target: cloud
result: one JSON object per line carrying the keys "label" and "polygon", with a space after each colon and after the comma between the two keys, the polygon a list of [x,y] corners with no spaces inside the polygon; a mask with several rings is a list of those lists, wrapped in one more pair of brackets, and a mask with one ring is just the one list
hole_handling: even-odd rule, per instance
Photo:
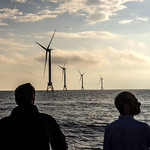
{"label": "cloud", "polygon": [[[87,21],[91,24],[95,24],[95,23],[109,20],[111,16],[116,15],[117,11],[122,10],[128,7],[124,5],[124,4],[128,2],[143,2],[143,0],[110,0],[112,1],[108,0],[77,0],[79,1],[73,0],[69,0],[69,1],[64,0],[57,9],[58,10],[62,13],[67,12],[69,12],[71,14],[73,13],[84,16],[85,14],[86,18],[86,22]],[[59,2],[59,1],[60,0],[56,1]]]}
{"label": "cloud", "polygon": [[[61,50],[60,49],[58,50],[52,51],[52,63],[56,65],[60,65],[64,64],[64,63],[67,58],[67,62],[69,66],[79,67],[77,66],[86,67],[93,67],[100,66],[106,64],[104,65],[109,65],[109,64],[108,60],[104,57],[103,56],[102,52],[94,51],[90,51],[80,50],[82,51],[74,50],[75,51],[69,50],[65,50],[67,51]],[[37,55],[34,59],[40,63],[44,65],[45,53],[39,53],[41,54]]]}
{"label": "cloud", "polygon": [[109,52],[108,56],[110,59],[108,60],[113,60],[113,62],[114,64],[126,67],[131,67],[136,66],[134,67],[145,66],[149,66],[150,64],[150,59],[148,57],[141,54],[132,50],[126,49],[120,50],[114,49],[116,48],[109,47],[108,54]]}
{"label": "cloud", "polygon": [[15,2],[22,3],[26,3],[28,1],[26,0],[11,0],[11,2]]}
{"label": "cloud", "polygon": [[[31,64],[33,64],[37,63],[37,62],[36,58],[40,55],[42,54],[40,52],[39,54],[30,56],[22,54],[17,52],[12,52],[14,53],[8,53],[0,54],[0,66],[4,64],[6,65],[17,65],[21,66],[22,65],[27,66],[31,66]],[[10,66],[8,67],[12,68]],[[40,62],[39,64],[41,64]]]}
{"label": "cloud", "polygon": [[0,26],[9,26],[7,25],[9,24],[5,23],[0,22]]}
{"label": "cloud", "polygon": [[147,17],[137,17],[136,20],[139,21],[149,21],[149,18]]}
{"label": "cloud", "polygon": [[[101,58],[101,54],[97,55],[93,52],[87,51],[81,50],[83,51],[66,51],[58,50],[52,55],[54,56],[53,61],[54,59],[54,63],[59,64],[63,64],[66,58],[67,58],[67,63],[68,61],[69,65],[74,66],[82,66],[93,67],[93,65],[97,66],[98,65],[107,64],[107,60],[105,58],[103,59],[99,59]],[[103,61],[98,61],[101,60]]]}
{"label": "cloud", "polygon": [[7,64],[9,65],[20,64],[18,65],[24,64],[28,65],[31,64],[32,60],[32,56],[30,57],[24,55],[16,52],[12,52],[14,53],[7,53],[7,55],[5,54],[0,54],[0,65],[4,64],[7,65]]}
{"label": "cloud", "polygon": [[28,50],[32,48],[33,46],[34,45],[29,45],[22,42],[22,41],[11,39],[4,39],[0,38],[0,42],[1,48],[0,50],[5,51],[13,51],[13,50],[17,51]]}
{"label": "cloud", "polygon": [[1,66],[3,64],[9,63],[10,64],[14,64],[15,63],[14,59],[6,57],[7,56],[1,55],[0,56],[0,62]]}
{"label": "cloud", "polygon": [[41,11],[36,14],[30,13],[28,13],[23,16],[19,16],[16,18],[17,22],[34,22],[46,19],[47,18],[55,18],[58,16],[52,13],[52,12],[48,10],[43,10],[45,11]]}
{"label": "cloud", "polygon": [[[83,51],[78,51],[66,50],[68,51],[60,50],[56,50],[52,52],[52,63],[56,65],[60,65],[64,64],[64,63],[67,58],[67,62],[69,66],[78,67],[78,66],[85,67],[93,67],[100,66],[106,64],[104,65],[109,65],[108,60],[105,58],[103,56],[101,52],[91,51],[93,52],[82,50]],[[26,56],[23,54],[19,54],[21,53],[13,52],[15,53],[11,53],[6,56],[7,55],[0,55],[0,63],[11,64],[24,64],[28,65],[35,64],[40,65],[44,66],[45,57],[45,53],[44,52],[40,52],[35,55],[30,56]],[[38,61],[38,64],[37,63]]]}
{"label": "cloud", "polygon": [[[58,32],[57,31],[56,36],[60,37],[71,38],[88,38],[88,39],[92,38],[93,40],[93,38],[97,39],[95,38],[105,39],[109,39],[118,38],[119,36],[119,35],[111,33],[112,32],[102,31],[85,31],[83,32],[69,33],[62,32]],[[46,34],[51,35],[52,35],[52,32],[49,32]]]}
{"label": "cloud", "polygon": [[46,18],[56,18],[57,16],[53,11],[47,10],[43,10],[36,13],[37,14],[32,13],[28,13],[24,14],[24,13],[19,11],[18,9],[14,9],[4,8],[5,9],[0,9],[0,17],[1,21],[3,19],[9,19],[13,20],[17,22],[34,22],[38,21],[43,20]]}
{"label": "cloud", "polygon": [[[82,50],[65,50],[67,51],[61,50],[54,50],[52,53],[52,63],[56,65],[60,65],[64,64],[64,63],[67,58],[67,63],[69,66],[76,67],[83,67],[88,68],[86,67],[95,68],[104,68],[111,67],[111,69],[121,67],[122,69],[124,68],[129,69],[135,67],[141,67],[145,66],[146,67],[150,65],[150,59],[146,56],[132,50],[128,49],[119,50],[112,47],[108,47],[110,48],[103,50],[101,49],[88,51]],[[41,54],[35,57],[36,61],[44,65],[45,53]]]}
{"label": "cloud", "polygon": [[120,23],[118,24],[128,24],[134,21],[135,20],[123,20],[118,22]]}
{"label": "cloud", "polygon": [[130,48],[137,50],[135,51],[140,50],[141,50],[142,53],[144,49],[147,49],[147,45],[144,43],[140,41],[138,42],[139,41],[135,41],[131,39],[128,41],[128,46],[132,47]]}
{"label": "cloud", "polygon": [[[57,3],[59,1],[57,0],[42,0],[42,2],[50,2]],[[58,0],[60,1],[62,0]]]}
{"label": "cloud", "polygon": [[23,13],[18,11],[18,9],[15,9],[3,8],[4,9],[0,9],[0,19],[14,19],[15,20],[18,15],[22,15]]}
{"label": "cloud", "polygon": [[149,21],[149,18],[147,17],[136,17],[135,19],[129,20],[125,20],[119,21],[119,24],[128,24],[134,21]]}
{"label": "cloud", "polygon": [[[53,1],[48,0],[44,0],[43,2],[47,1],[55,3],[57,3],[53,9],[49,6],[51,8],[47,9],[44,9],[40,11],[29,13],[24,13],[20,11],[17,9],[10,9],[8,8],[0,9],[0,19],[9,19],[13,20],[17,22],[34,22],[46,19],[47,18],[55,18],[59,15],[65,13],[80,15],[86,18],[84,19],[90,24],[95,24],[95,23],[109,20],[111,16],[116,15],[117,15],[117,11],[127,8],[124,4],[128,2],[141,2],[144,0],[110,0],[112,1],[108,0],[77,0],[79,1],[73,0],[51,0]],[[13,0],[13,2],[25,3],[28,1],[26,0]],[[137,18],[140,19],[141,21],[141,18]],[[48,7],[47,5],[46,8]]]}
{"label": "cloud", "polygon": [[[127,72],[133,70],[137,68],[149,68],[150,63],[150,59],[148,57],[129,49],[118,49],[111,47],[110,47],[106,49],[94,49],[90,51],[82,50],[63,50],[59,49],[52,51],[52,61],[53,69],[57,67],[59,65],[63,65],[67,58],[67,62],[66,67],[71,70],[76,70],[80,68],[81,68],[86,71],[87,70],[89,71],[94,69],[98,70],[102,70],[108,72],[113,72],[118,71]],[[15,53],[10,53],[6,55],[7,54],[4,55],[0,54],[0,67],[5,69],[14,72],[14,71],[18,73],[18,71],[21,77],[21,74],[25,75],[33,73],[36,75],[34,76],[40,76],[41,79],[42,77],[44,66],[45,52],[39,52],[31,56],[27,56],[23,54],[17,52]],[[56,75],[58,73],[54,71]]]}

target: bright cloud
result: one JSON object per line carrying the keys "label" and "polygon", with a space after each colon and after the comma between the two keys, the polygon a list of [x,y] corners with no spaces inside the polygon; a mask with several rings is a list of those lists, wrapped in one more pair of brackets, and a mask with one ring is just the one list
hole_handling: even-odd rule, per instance
{"label": "bright cloud", "polygon": [[12,19],[16,20],[16,18],[19,14],[19,16],[23,14],[23,13],[18,11],[18,9],[14,9],[4,8],[5,9],[0,9],[0,19]]}
{"label": "bright cloud", "polygon": [[[82,15],[86,15],[86,20],[91,24],[92,24],[103,21],[109,20],[110,17],[114,15],[116,15],[117,11],[122,10],[126,8],[127,8],[124,4],[128,2],[141,2],[144,0],[116,0],[96,0],[72,0],[68,1],[64,0],[57,9],[58,10],[63,10],[61,11],[65,12],[63,11],[68,12],[71,14],[73,13]],[[59,1],[60,0],[56,1],[59,2]]]}
{"label": "bright cloud", "polygon": [[144,18],[141,17],[137,17],[136,20],[141,21],[149,21],[149,18],[147,17],[142,17]]}
{"label": "bright cloud", "polygon": [[125,20],[119,21],[119,24],[128,24],[135,21],[149,21],[149,18],[147,17],[142,17],[144,18],[140,17],[135,17],[137,18],[130,20],[132,19],[128,20]]}
{"label": "bright cloud", "polygon": [[10,19],[14,20],[18,22],[34,22],[42,20],[46,18],[54,18],[58,16],[56,15],[55,15],[53,11],[48,10],[44,10],[40,11],[35,14],[33,13],[29,13],[23,14],[23,12],[21,12],[17,9],[13,9],[5,8],[4,9],[0,9],[0,17],[1,21],[3,19]]}
{"label": "bright cloud", "polygon": [[11,2],[14,2],[25,3],[28,1],[26,0],[11,0]]}
{"label": "bright cloud", "polygon": [[118,22],[120,23],[118,24],[128,24],[134,21],[132,20],[123,20]]}

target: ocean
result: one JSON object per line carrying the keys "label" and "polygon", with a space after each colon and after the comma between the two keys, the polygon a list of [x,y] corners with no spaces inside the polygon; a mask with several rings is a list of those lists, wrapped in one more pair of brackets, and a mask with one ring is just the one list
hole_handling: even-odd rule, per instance
{"label": "ocean", "polygon": [[[55,118],[64,134],[65,134],[67,143],[70,150],[101,150],[103,145],[104,130],[106,125],[111,122],[118,118],[119,114],[114,105],[114,99],[117,94],[124,90],[86,90],[82,91],[76,90],[68,91],[58,91],[52,92],[40,91],[36,91],[36,99],[35,104],[38,108],[40,112],[49,114]],[[126,90],[124,91],[129,91],[133,93],[138,99],[141,103],[141,113],[134,118],[138,120],[146,122],[146,123],[150,124],[150,90]],[[14,98],[14,91],[0,91],[0,118],[10,115],[12,109],[16,106]]]}

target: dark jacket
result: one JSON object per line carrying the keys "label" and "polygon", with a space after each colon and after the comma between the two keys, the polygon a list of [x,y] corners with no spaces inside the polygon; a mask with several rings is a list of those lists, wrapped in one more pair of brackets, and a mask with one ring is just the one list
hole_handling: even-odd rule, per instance
{"label": "dark jacket", "polygon": [[106,126],[105,130],[104,139],[104,145],[103,150],[149,150],[150,146],[150,128],[148,124],[135,120],[132,116],[128,115],[123,115],[119,116],[118,120],[116,120]]}
{"label": "dark jacket", "polygon": [[41,113],[39,113],[37,107],[33,105],[32,106],[24,107],[25,108],[17,106],[19,107],[14,108],[10,116],[8,117],[2,118],[0,121],[0,150],[49,150],[51,144],[52,149],[55,150],[67,150],[67,145],[65,139],[65,138],[59,127],[59,126],[54,118],[49,115]]}

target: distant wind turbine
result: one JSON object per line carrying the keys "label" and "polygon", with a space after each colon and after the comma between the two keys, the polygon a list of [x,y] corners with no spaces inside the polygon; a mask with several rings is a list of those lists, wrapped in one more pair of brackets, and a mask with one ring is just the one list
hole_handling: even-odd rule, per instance
{"label": "distant wind turbine", "polygon": [[101,86],[101,90],[103,90],[103,79],[100,74],[100,80]]}
{"label": "distant wind turbine", "polygon": [[64,85],[63,90],[66,90],[67,92],[66,79],[66,70],[65,66],[67,61],[67,58],[66,60],[63,67],[59,65],[58,65],[62,70],[62,74],[64,77]]}
{"label": "distant wind turbine", "polygon": [[86,73],[81,74],[80,70],[78,70],[80,74],[80,80],[82,80],[81,85],[81,90],[84,90],[83,81],[83,75]]}
{"label": "distant wind turbine", "polygon": [[40,46],[45,50],[46,50],[45,62],[44,69],[44,74],[42,75],[45,75],[45,72],[47,60],[48,55],[47,57],[48,54],[46,53],[49,53],[49,69],[48,76],[49,74],[49,79],[47,87],[47,92],[49,88],[53,91],[54,91],[53,85],[51,79],[51,50],[54,50],[50,48],[51,43],[55,34],[56,30],[55,30],[48,45],[47,48],[46,48],[37,42],[36,43]]}

